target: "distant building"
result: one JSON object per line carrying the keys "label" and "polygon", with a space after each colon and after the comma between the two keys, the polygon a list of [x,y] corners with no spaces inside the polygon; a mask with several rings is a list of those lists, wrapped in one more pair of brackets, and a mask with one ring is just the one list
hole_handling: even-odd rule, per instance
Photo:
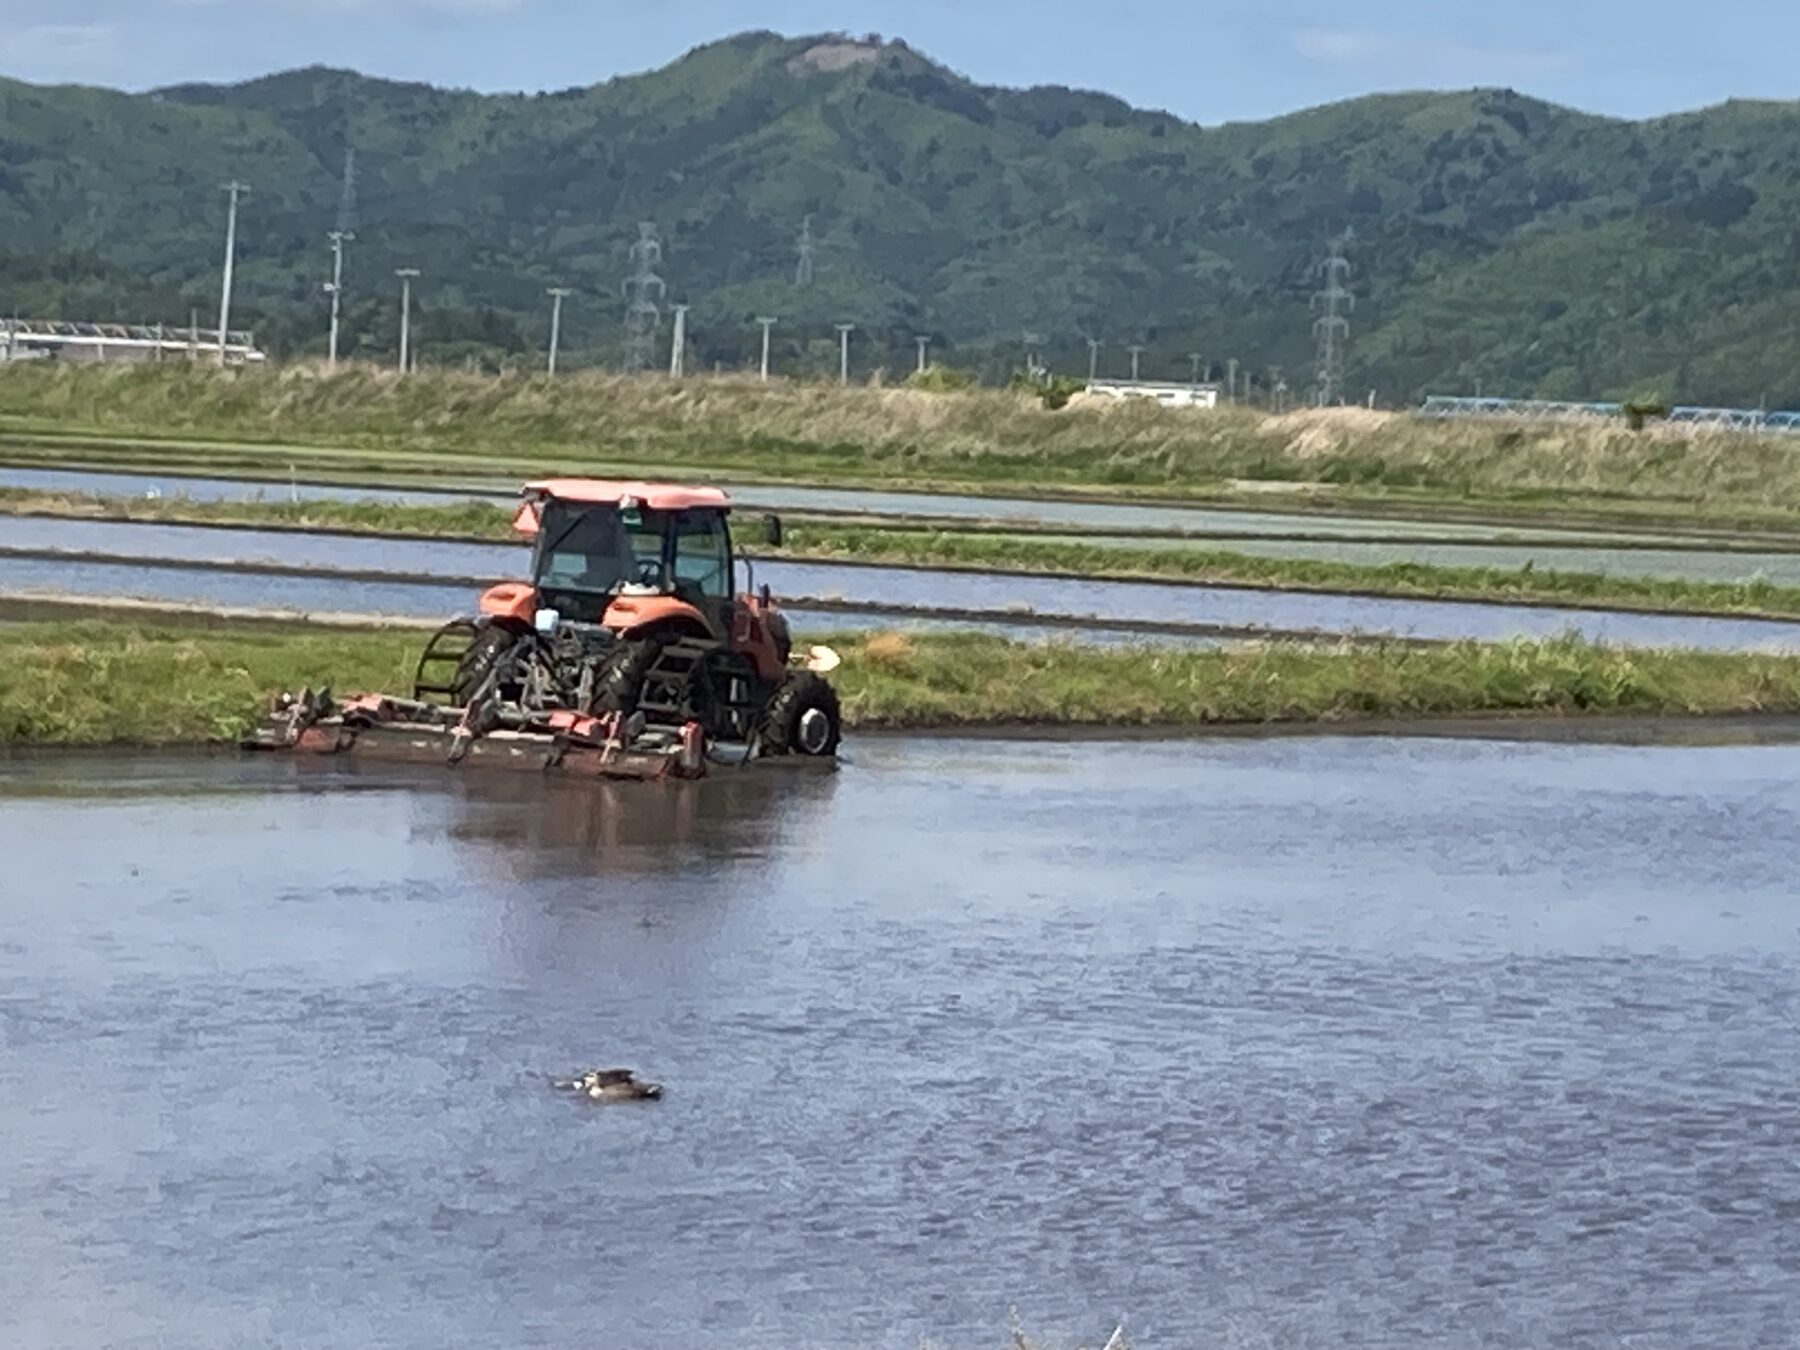
{"label": "distant building", "polygon": [[1213,409],[1219,405],[1220,389],[1216,384],[1205,384],[1120,380],[1100,380],[1087,385],[1087,393],[1094,397],[1106,397],[1121,401],[1134,398],[1152,400],[1169,407]]}
{"label": "distant building", "polygon": [[[24,360],[55,360],[87,363],[217,359],[220,345],[218,329],[50,321],[0,320],[0,363]],[[266,361],[266,354],[256,347],[253,333],[233,329],[227,335],[225,354],[229,364],[252,364]]]}

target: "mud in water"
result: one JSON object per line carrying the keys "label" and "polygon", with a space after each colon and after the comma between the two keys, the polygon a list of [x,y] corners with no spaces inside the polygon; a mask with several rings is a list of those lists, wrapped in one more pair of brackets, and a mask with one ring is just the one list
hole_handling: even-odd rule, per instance
{"label": "mud in water", "polygon": [[[28,756],[0,761],[0,1140],[0,1343],[23,1345],[619,1345],[751,1349],[998,1345],[1012,1305],[1056,1343],[1097,1342],[1124,1316],[1138,1346],[1793,1345],[1800,1336],[1800,1088],[1792,1069],[1800,999],[1799,748],[1661,749],[1342,740],[1060,745],[894,739],[859,741],[838,774],[743,771],[680,789],[214,757]],[[546,1076],[603,1063],[627,1065],[668,1086],[660,1105],[592,1109],[547,1089]]]}

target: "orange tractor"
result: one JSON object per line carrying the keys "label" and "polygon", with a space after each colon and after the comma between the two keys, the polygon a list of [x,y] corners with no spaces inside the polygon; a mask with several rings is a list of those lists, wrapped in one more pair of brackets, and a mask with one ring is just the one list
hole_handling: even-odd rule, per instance
{"label": "orange tractor", "polygon": [[[514,528],[534,542],[531,581],[496,585],[480,596],[479,617],[454,621],[434,635],[420,662],[414,699],[461,708],[475,727],[513,715],[555,712],[616,719],[639,729],[698,726],[709,741],[744,744],[760,755],[834,756],[842,736],[839,700],[824,676],[838,661],[828,649],[816,648],[797,665],[787,620],[773,602],[768,587],[737,595],[729,499],[720,489],[580,479],[554,479],[527,484]],[[772,515],[763,519],[768,544],[780,545],[782,523]]]}

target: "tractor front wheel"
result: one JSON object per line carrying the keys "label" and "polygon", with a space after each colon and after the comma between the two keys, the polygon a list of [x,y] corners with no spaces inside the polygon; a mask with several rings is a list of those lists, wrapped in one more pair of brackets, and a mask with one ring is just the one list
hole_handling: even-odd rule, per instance
{"label": "tractor front wheel", "polygon": [[789,672],[766,704],[759,722],[759,743],[764,756],[797,756],[828,758],[835,755],[840,745],[842,730],[839,699],[833,687],[817,673],[802,670]]}

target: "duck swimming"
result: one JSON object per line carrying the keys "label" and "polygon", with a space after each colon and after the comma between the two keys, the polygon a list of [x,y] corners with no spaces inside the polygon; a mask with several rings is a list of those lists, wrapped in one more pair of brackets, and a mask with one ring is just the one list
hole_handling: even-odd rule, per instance
{"label": "duck swimming", "polygon": [[594,1101],[611,1102],[658,1100],[663,1094],[662,1084],[638,1081],[633,1071],[626,1069],[598,1069],[587,1071],[578,1078],[554,1081],[553,1085],[556,1089],[584,1096]]}

